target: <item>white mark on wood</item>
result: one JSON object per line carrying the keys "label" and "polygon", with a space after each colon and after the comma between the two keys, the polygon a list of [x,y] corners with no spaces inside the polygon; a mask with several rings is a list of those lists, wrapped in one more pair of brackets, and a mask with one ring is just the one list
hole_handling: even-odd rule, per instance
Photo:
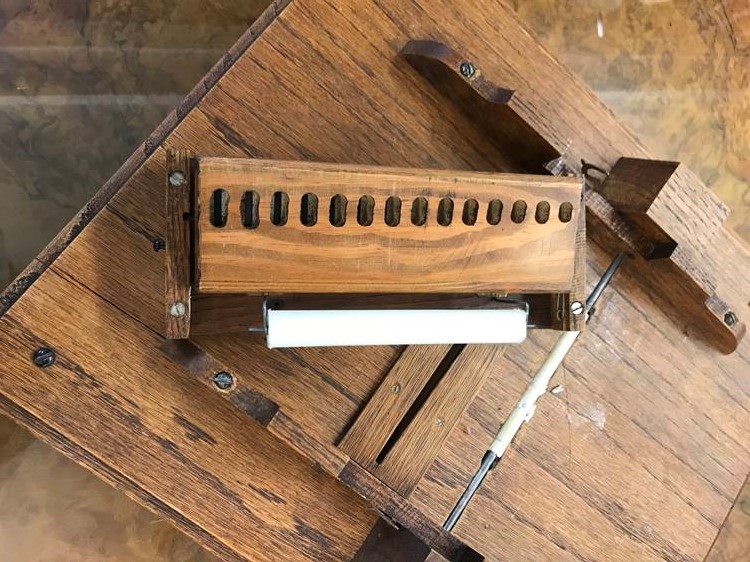
{"label": "white mark on wood", "polygon": [[584,410],[583,414],[600,430],[604,430],[606,423],[606,415],[603,404],[597,403],[589,406]]}

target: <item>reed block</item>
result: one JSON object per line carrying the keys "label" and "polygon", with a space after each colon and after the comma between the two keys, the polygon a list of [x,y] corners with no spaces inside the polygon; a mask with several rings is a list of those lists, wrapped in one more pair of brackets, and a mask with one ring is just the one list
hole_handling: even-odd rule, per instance
{"label": "reed block", "polygon": [[576,244],[582,193],[581,181],[575,178],[470,172],[425,170],[220,158],[199,158],[196,168],[196,286],[201,293],[406,293],[569,292],[574,283]]}

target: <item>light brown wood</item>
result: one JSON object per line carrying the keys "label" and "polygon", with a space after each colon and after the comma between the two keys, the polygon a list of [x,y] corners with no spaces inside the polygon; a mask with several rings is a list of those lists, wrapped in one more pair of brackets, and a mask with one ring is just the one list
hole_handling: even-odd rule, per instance
{"label": "light brown wood", "polygon": [[[582,186],[580,180],[569,178],[379,168],[322,164],[200,158],[197,176],[197,287],[200,292],[254,293],[315,292],[347,293],[462,292],[568,292],[573,282],[575,247]],[[211,223],[211,199],[220,188],[229,193],[228,216],[222,228]],[[252,229],[242,225],[241,205],[246,192],[257,192],[259,223]],[[311,192],[318,200],[317,222],[311,226],[302,225],[300,214],[301,198]],[[273,193],[282,192],[288,196],[288,218],[282,226],[271,223]],[[332,198],[342,194],[347,199],[345,224],[335,227],[328,218]],[[367,195],[374,200],[374,216],[369,227],[358,224],[358,201]],[[411,223],[412,202],[420,196],[427,201],[427,222],[421,226]],[[396,196],[401,207],[399,226],[388,226],[385,221],[386,200]],[[463,204],[471,199],[479,203],[474,225],[466,225],[462,219]],[[438,224],[439,204],[446,197],[453,206],[451,222],[445,226]],[[488,223],[488,206],[495,198],[503,203],[502,217],[498,225]],[[566,204],[572,207],[572,217],[565,223],[558,218],[560,206]],[[525,207],[518,223],[511,220],[512,209],[518,200]],[[537,220],[534,214],[539,204],[548,205],[546,218]]]}
{"label": "light brown wood", "polygon": [[[1,309],[14,308],[0,323],[0,410],[229,560],[350,559],[370,532],[371,507],[277,440],[228,401],[157,350],[162,345],[164,252],[153,252],[153,238],[164,235],[165,146],[220,156],[363,163],[376,165],[513,172],[513,159],[488,142],[486,133],[443,99],[397,54],[414,37],[437,37],[461,47],[493,81],[517,90],[524,112],[565,147],[573,164],[582,158],[609,170],[621,155],[654,158],[599,100],[535,41],[504,3],[478,0],[469,10],[447,0],[338,3],[296,0],[282,12],[277,2],[262,36],[256,27],[239,44],[250,47],[238,61],[238,48],[219,65],[221,80],[209,77],[144,145],[101,194],[0,300]],[[565,392],[546,396],[502,463],[494,469],[457,528],[456,535],[493,561],[700,561],[709,548],[750,469],[748,381],[749,344],[744,339],[736,353],[722,357],[701,341],[702,333],[649,285],[648,269],[633,260],[618,273],[587,332],[582,334],[556,381]],[[399,355],[396,348],[268,351],[256,336],[201,336],[195,340],[248,385],[271,400],[310,437],[329,446],[339,439]],[[445,519],[492,437],[557,336],[535,330],[524,344],[512,347],[493,365],[485,387],[463,415],[407,503],[434,523]],[[717,292],[738,311],[746,310],[748,257],[733,236],[720,232],[703,257],[716,275]],[[30,351],[43,342],[74,358],[66,369],[41,371],[29,362]],[[587,272],[590,287],[612,258],[612,252],[589,243]],[[216,440],[213,445],[186,436],[199,434],[170,419],[172,407]],[[237,505],[237,497],[264,521],[263,529]],[[154,441],[154,436],[175,442],[184,458]]]}
{"label": "light brown wood", "polygon": [[450,350],[451,345],[436,345],[432,346],[410,346],[405,349],[376,390],[339,444],[339,448],[365,468],[374,469],[376,459],[394,430],[415,400],[426,383]]}
{"label": "light brown wood", "polygon": [[493,363],[503,352],[503,346],[473,346],[411,346],[406,349],[381,383],[339,445],[351,458],[404,497],[408,496],[435,458],[460,417],[482,387]]}
{"label": "light brown wood", "polygon": [[705,562],[743,562],[750,559],[750,484],[746,482],[721,528],[714,543],[705,559]]}
{"label": "light brown wood", "polygon": [[410,494],[434,460],[468,405],[482,388],[494,365],[504,352],[504,346],[483,346],[467,346],[452,365],[424,405],[418,412],[384,460],[372,472],[394,489],[404,495]]}
{"label": "light brown wood", "polygon": [[191,236],[192,209],[190,183],[191,179],[189,158],[187,152],[179,150],[167,152],[166,207],[167,224],[166,231],[165,285],[165,299],[166,337],[174,339],[183,339],[188,337],[190,332],[191,302],[191,249],[192,245]]}

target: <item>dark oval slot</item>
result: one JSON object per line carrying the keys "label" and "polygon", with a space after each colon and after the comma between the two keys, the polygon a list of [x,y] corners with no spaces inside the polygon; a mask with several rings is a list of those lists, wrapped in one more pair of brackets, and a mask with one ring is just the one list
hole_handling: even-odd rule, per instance
{"label": "dark oval slot", "polygon": [[259,225],[259,196],[257,192],[253,191],[246,191],[243,195],[240,208],[242,225],[246,228],[251,229],[256,229]]}
{"label": "dark oval slot", "polygon": [[515,223],[520,223],[524,221],[526,215],[527,207],[527,203],[522,200],[517,200],[513,205],[511,212],[511,220]]}
{"label": "dark oval slot", "polygon": [[374,209],[375,205],[373,197],[364,194],[359,200],[357,210],[357,220],[359,225],[364,226],[369,226],[373,223],[374,217]]}
{"label": "dark oval slot", "polygon": [[391,196],[386,200],[385,213],[385,223],[391,227],[399,226],[401,215],[401,201],[399,197]]}
{"label": "dark oval slot", "polygon": [[271,202],[271,222],[277,226],[282,226],[286,224],[288,219],[288,214],[289,198],[287,194],[283,192],[275,192],[272,197]]}
{"label": "dark oval slot", "polygon": [[495,199],[490,201],[487,212],[487,222],[491,225],[496,225],[500,223],[503,209],[503,204],[501,200]]}
{"label": "dark oval slot", "polygon": [[228,212],[229,196],[227,191],[223,189],[215,189],[211,195],[210,212],[210,223],[215,227],[220,228],[225,226],[227,222]]}
{"label": "dark oval slot", "polygon": [[341,227],[345,225],[346,221],[346,216],[347,200],[345,196],[341,194],[337,194],[332,197],[330,205],[329,218],[330,224],[336,227]]}
{"label": "dark oval slot", "polygon": [[412,203],[411,216],[411,222],[416,226],[422,226],[426,224],[427,218],[428,203],[426,198],[422,197],[416,197]]}
{"label": "dark oval slot", "polygon": [[438,223],[442,226],[448,226],[451,224],[453,217],[454,203],[452,199],[448,198],[444,198],[439,201],[437,216]]}
{"label": "dark oval slot", "polygon": [[572,218],[573,210],[573,206],[570,202],[565,202],[560,205],[559,212],[559,220],[564,223],[570,222]]}
{"label": "dark oval slot", "polygon": [[478,202],[474,199],[469,199],[465,201],[463,208],[462,220],[465,225],[471,226],[475,225],[477,220],[478,214],[479,206]]}
{"label": "dark oval slot", "polygon": [[312,193],[307,193],[302,196],[300,206],[300,220],[303,226],[313,226],[317,223],[318,205],[318,197]]}
{"label": "dark oval slot", "polygon": [[546,201],[542,201],[537,204],[535,215],[536,222],[542,224],[546,223],[549,219],[550,211],[550,204]]}

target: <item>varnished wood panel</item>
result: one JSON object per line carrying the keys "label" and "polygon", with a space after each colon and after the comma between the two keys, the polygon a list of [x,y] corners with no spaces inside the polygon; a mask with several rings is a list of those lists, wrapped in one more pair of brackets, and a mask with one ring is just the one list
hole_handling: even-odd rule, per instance
{"label": "varnished wood panel", "polygon": [[[197,176],[197,287],[201,292],[250,293],[350,293],[373,292],[391,293],[468,292],[566,292],[571,289],[582,184],[577,178],[398,169],[306,163],[199,158]],[[214,224],[212,197],[221,190],[229,196],[225,224]],[[300,203],[307,193],[316,199],[315,224],[305,225]],[[427,204],[425,224],[412,223],[412,202],[421,197]],[[333,197],[343,197],[343,225],[332,222]],[[488,208],[492,200],[501,201],[502,213],[498,224],[489,223]],[[370,197],[375,210],[358,218],[361,197]],[[398,201],[399,211],[387,225],[386,207],[388,200]],[[277,193],[286,197],[279,212],[274,225],[273,196]],[[443,215],[446,224],[440,224],[440,205],[444,201],[451,203],[450,217]],[[465,203],[472,201],[479,206],[471,218],[463,216]],[[243,220],[248,194],[259,197]],[[566,222],[559,218],[561,205],[572,207]],[[546,214],[537,216],[537,206],[546,204]],[[516,204],[524,208],[516,213]]]}

